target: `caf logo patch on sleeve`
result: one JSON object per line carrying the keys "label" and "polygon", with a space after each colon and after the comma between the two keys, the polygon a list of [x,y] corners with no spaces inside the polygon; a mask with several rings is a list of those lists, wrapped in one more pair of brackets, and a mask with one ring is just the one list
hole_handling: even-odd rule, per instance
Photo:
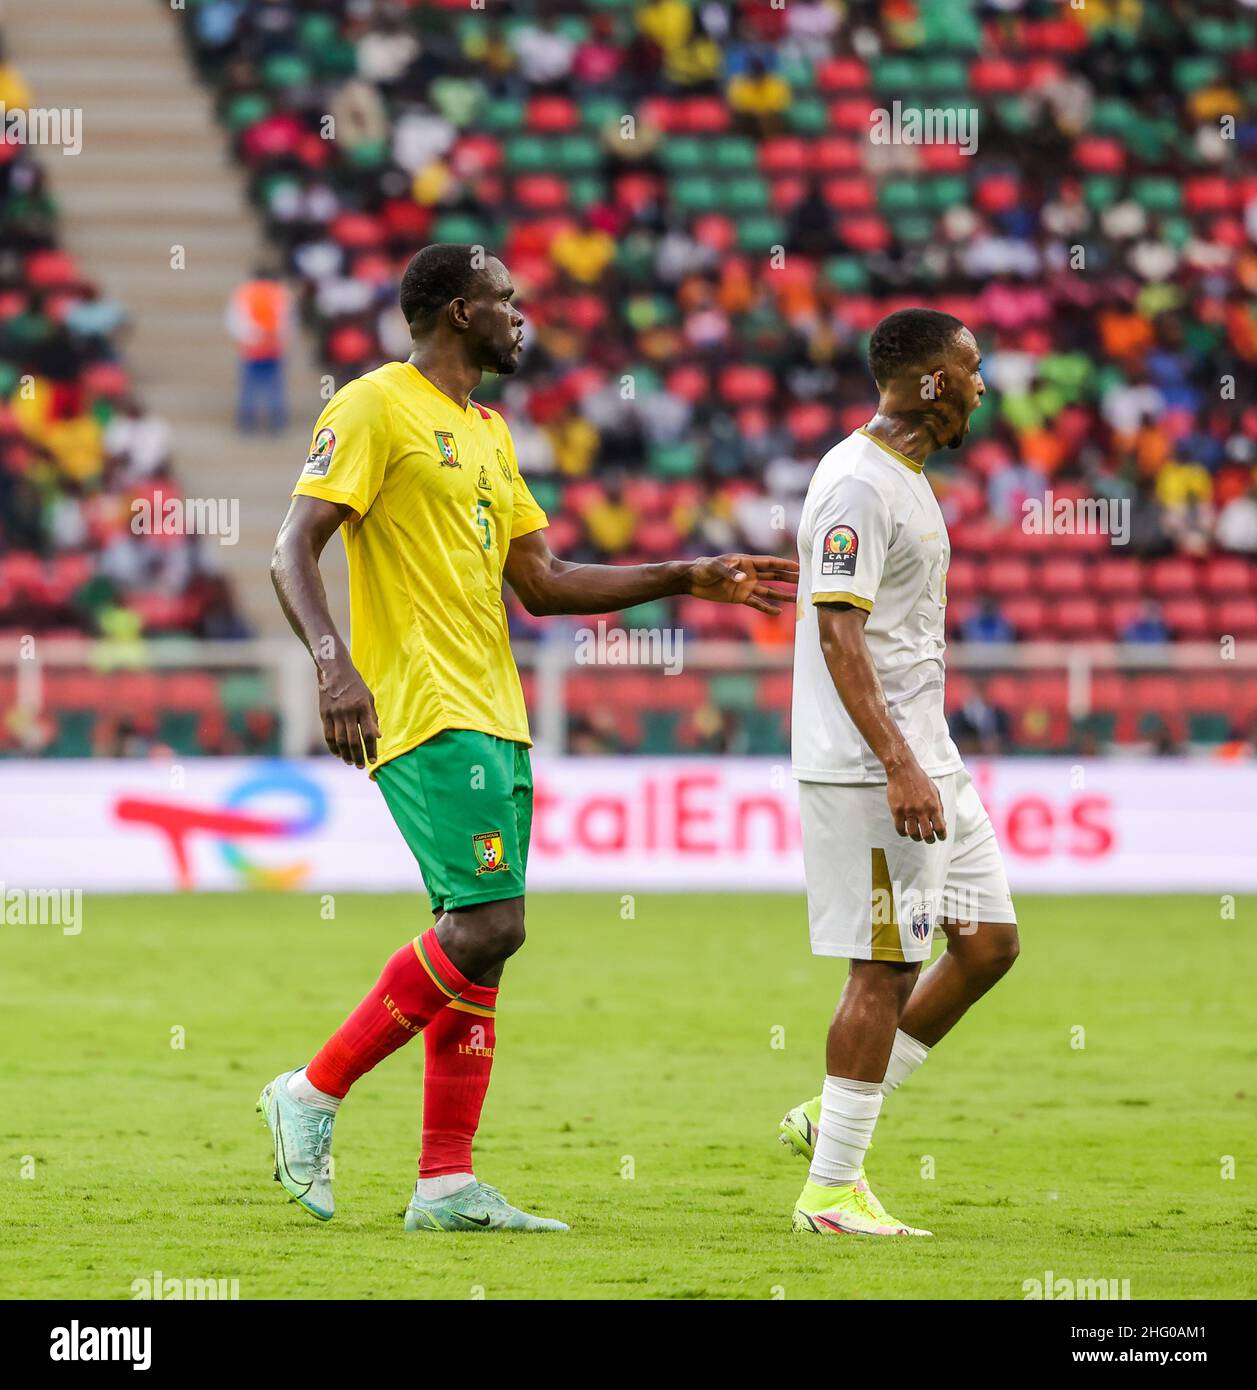
{"label": "caf logo patch on sleeve", "polygon": [[855,574],[858,546],[858,535],[852,527],[841,524],[833,527],[825,537],[821,568],[822,575],[851,577]]}
{"label": "caf logo patch on sleeve", "polygon": [[332,429],[325,427],[319,431],[315,438],[313,448],[308,457],[304,471],[306,475],[325,476],[328,472],[333,456],[336,443],[336,438]]}

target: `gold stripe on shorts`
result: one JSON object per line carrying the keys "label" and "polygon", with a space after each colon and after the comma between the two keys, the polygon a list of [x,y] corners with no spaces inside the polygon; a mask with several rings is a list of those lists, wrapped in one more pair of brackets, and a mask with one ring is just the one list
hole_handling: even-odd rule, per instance
{"label": "gold stripe on shorts", "polygon": [[871,852],[872,857],[871,932],[871,960],[905,962],[885,849],[875,848]]}

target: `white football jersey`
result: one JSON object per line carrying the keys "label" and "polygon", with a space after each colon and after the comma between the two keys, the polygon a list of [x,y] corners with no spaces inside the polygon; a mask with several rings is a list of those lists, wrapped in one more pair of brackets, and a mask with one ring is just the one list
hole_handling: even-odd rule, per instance
{"label": "white football jersey", "polygon": [[800,594],[796,626],[792,707],[792,765],[798,780],[837,783],[885,783],[885,770],[852,722],[833,683],[821,651],[816,603],[844,601],[869,611],[863,632],[891,714],[923,770],[930,776],[948,775],[963,765],[944,718],[944,620],[950,548],[942,513],[921,466],[859,429],[824,455],[809,485],[799,527]]}

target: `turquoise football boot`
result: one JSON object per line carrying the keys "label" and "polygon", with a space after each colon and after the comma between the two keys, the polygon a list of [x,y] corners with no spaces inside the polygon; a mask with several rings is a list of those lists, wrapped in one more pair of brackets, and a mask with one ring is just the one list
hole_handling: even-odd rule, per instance
{"label": "turquoise football boot", "polygon": [[569,1226],[560,1221],[534,1216],[511,1205],[497,1189],[474,1180],[446,1198],[426,1200],[415,1194],[411,1199],[405,1215],[405,1230],[435,1232],[506,1230],[537,1232],[570,1230]]}
{"label": "turquoise football boot", "polygon": [[294,1200],[320,1221],[331,1220],[335,1212],[330,1176],[331,1145],[334,1116],[296,1100],[289,1094],[287,1083],[292,1071],[279,1076],[263,1088],[256,1107],[271,1131],[274,1145],[274,1176]]}

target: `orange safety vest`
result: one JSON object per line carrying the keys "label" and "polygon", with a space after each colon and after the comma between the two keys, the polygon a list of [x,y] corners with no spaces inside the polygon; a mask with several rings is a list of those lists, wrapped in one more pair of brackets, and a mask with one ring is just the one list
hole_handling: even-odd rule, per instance
{"label": "orange safety vest", "polygon": [[253,334],[249,340],[241,344],[242,355],[249,360],[273,359],[282,356],[283,334],[287,305],[287,290],[279,283],[267,280],[258,280],[244,284],[234,293],[233,300],[238,314],[252,326]]}

